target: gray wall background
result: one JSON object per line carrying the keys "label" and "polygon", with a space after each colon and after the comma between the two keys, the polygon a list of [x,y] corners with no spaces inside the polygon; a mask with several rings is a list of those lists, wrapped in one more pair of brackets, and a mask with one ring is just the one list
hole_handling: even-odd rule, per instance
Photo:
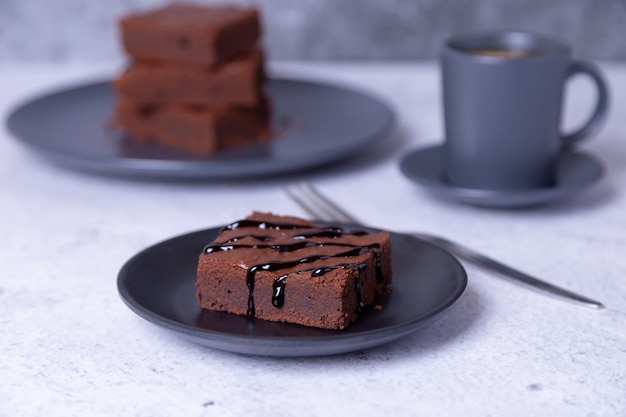
{"label": "gray wall background", "polygon": [[[556,36],[572,45],[575,55],[580,58],[610,60],[626,60],[626,0],[262,0],[254,1],[232,0],[196,0],[195,3],[254,3],[262,6],[265,34],[265,47],[272,59],[436,59],[441,41],[451,34],[459,32],[498,29],[523,29]],[[0,61],[51,61],[82,60],[117,61],[123,58],[118,43],[116,21],[118,17],[131,11],[143,10],[167,3],[161,0],[0,0]]]}

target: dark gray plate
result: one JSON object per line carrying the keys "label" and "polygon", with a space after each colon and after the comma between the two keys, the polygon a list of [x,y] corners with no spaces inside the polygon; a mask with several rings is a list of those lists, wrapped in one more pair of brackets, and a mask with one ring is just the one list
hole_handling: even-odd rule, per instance
{"label": "dark gray plate", "polygon": [[50,160],[77,168],[104,173],[154,177],[221,179],[271,175],[309,168],[337,161],[353,154],[372,142],[385,136],[393,124],[393,113],[389,107],[373,97],[344,88],[313,82],[273,78],[268,80],[266,89],[273,108],[273,128],[279,132],[276,140],[267,144],[223,152],[211,157],[200,157],[155,146],[140,146],[124,137],[122,133],[109,126],[115,95],[108,81],[66,89],[32,100],[13,111],[7,121],[8,128],[18,139]]}
{"label": "dark gray plate", "polygon": [[570,197],[593,185],[601,179],[604,173],[602,165],[594,158],[586,154],[574,152],[564,154],[559,165],[557,175],[557,185],[549,187],[526,190],[492,190],[461,188],[448,183],[445,179],[443,152],[442,146],[434,146],[409,153],[401,159],[400,166],[401,171],[406,177],[434,194],[455,199],[472,205],[496,208],[512,208],[539,205]]}
{"label": "dark gray plate", "polygon": [[435,321],[461,296],[467,284],[466,273],[460,263],[450,254],[421,240],[405,235],[391,234],[394,281],[391,293],[380,300],[381,310],[371,309],[345,330],[333,331],[248,318],[227,313],[201,310],[195,296],[196,267],[198,255],[206,244],[217,236],[219,227],[180,236],[149,247],[132,258],[122,267],[118,277],[118,289],[122,299],[136,314],[153,323],[200,344],[210,347],[243,354],[275,356],[311,356],[336,354],[369,348],[393,341]]}

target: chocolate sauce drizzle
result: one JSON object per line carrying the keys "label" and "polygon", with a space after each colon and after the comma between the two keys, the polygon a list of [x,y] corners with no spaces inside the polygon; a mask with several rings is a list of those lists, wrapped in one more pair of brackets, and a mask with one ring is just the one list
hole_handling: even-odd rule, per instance
{"label": "chocolate sauce drizzle", "polygon": [[314,226],[308,225],[301,225],[289,222],[272,222],[253,220],[246,219],[237,221],[225,226],[221,229],[220,233],[229,230],[234,230],[240,228],[250,227],[254,227],[260,229],[268,229],[281,230],[286,229],[291,230],[300,228],[309,229],[315,228]]}
{"label": "chocolate sauce drizzle", "polygon": [[[246,275],[246,283],[249,291],[247,315],[253,317],[255,313],[254,293],[255,281],[255,276],[258,271],[278,271],[321,260],[333,258],[358,256],[368,252],[375,253],[376,278],[378,283],[383,282],[380,251],[380,244],[373,244],[366,246],[356,246],[348,243],[336,242],[314,242],[306,239],[316,237],[337,238],[347,235],[363,236],[369,233],[364,231],[352,231],[348,232],[339,227],[333,226],[321,227],[284,222],[273,222],[249,220],[240,220],[224,227],[220,232],[248,227],[254,227],[260,229],[289,230],[300,229],[311,229],[304,231],[299,231],[290,238],[295,239],[302,239],[297,242],[281,244],[262,243],[256,244],[241,244],[235,243],[246,237],[251,237],[261,242],[271,242],[274,238],[269,236],[249,234],[231,238],[221,243],[207,245],[204,249],[204,253],[213,253],[219,251],[228,251],[243,248],[266,248],[281,252],[290,252],[308,247],[335,246],[347,247],[351,249],[332,255],[312,255],[291,261],[271,261],[266,263],[254,265],[249,268]],[[360,276],[355,280],[354,289],[357,300],[357,306],[358,314],[365,307],[361,297],[360,284],[361,276],[366,268],[366,263],[340,263],[335,265],[329,266],[306,268],[294,272],[298,274],[309,272],[311,277],[319,277],[337,268],[356,268]],[[284,306],[285,292],[288,274],[284,274],[274,280],[272,298],[272,305],[278,308]]]}

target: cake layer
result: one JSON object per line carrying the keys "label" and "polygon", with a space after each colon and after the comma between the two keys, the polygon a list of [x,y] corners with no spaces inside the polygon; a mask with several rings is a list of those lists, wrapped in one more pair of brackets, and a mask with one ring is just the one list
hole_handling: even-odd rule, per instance
{"label": "cake layer", "polygon": [[264,213],[255,213],[245,219],[225,227],[212,243],[208,244],[199,258],[197,273],[197,296],[202,308],[252,316],[266,320],[287,322],[329,329],[343,329],[359,317],[364,307],[373,303],[391,282],[391,250],[388,232],[370,233],[320,225],[301,219]]}
{"label": "cake layer", "polygon": [[211,154],[221,150],[243,146],[253,143],[266,141],[269,136],[269,126],[267,106],[264,101],[259,108],[243,109],[217,109],[209,110],[202,108],[195,108],[175,106],[155,106],[142,104],[123,98],[117,101],[114,119],[115,123],[129,134],[135,140],[146,143],[153,142],[172,148],[200,154]]}
{"label": "cake layer", "polygon": [[136,59],[190,62],[205,65],[215,65],[231,59],[240,54],[253,50],[260,35],[259,15],[257,9],[225,6],[205,6],[175,3],[152,11],[126,16],[120,20],[123,46],[128,55]]}
{"label": "cake layer", "polygon": [[250,107],[259,105],[261,98],[261,84],[263,76],[263,60],[260,52],[255,52],[212,69],[211,68],[179,65],[157,64],[150,62],[137,62],[118,78],[115,83],[116,90],[124,96],[139,102],[161,104],[165,103],[185,105],[218,106],[237,106]]}

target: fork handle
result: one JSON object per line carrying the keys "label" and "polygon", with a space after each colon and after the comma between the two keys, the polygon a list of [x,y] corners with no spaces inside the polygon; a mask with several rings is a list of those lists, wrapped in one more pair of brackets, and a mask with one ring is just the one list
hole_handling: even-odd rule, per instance
{"label": "fork handle", "polygon": [[410,234],[417,238],[428,242],[449,251],[461,258],[483,268],[487,269],[516,281],[551,294],[569,299],[593,308],[600,309],[604,308],[603,304],[597,301],[549,283],[517,270],[480,253],[459,244],[437,236],[417,233]]}

